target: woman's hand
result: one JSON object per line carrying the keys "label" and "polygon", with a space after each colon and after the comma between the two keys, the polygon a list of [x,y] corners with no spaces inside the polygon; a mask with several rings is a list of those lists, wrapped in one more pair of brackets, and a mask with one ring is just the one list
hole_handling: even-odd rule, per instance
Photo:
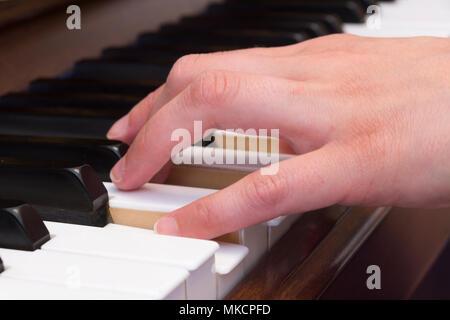
{"label": "woman's hand", "polygon": [[171,133],[178,128],[193,130],[194,120],[203,120],[203,129],[252,128],[279,129],[281,138],[289,142],[299,156],[281,162],[277,175],[264,175],[254,172],[231,186],[169,214],[159,220],[156,231],[160,233],[203,238],[210,238],[282,215],[304,212],[339,203],[343,205],[391,205],[411,207],[437,207],[450,205],[450,40],[437,38],[378,39],[344,35],[332,35],[285,47],[251,49],[228,52],[185,56],[176,62],[165,84],[142,101],[112,127],[107,137],[131,143],[128,153],[112,170],[112,180],[121,189],[135,189],[151,179],[166,163],[176,142],[170,141]]}

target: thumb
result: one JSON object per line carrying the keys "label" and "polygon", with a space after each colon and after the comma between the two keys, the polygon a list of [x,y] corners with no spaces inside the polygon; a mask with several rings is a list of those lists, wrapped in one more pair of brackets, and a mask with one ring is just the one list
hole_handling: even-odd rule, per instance
{"label": "thumb", "polygon": [[164,216],[155,224],[155,232],[163,234],[209,239],[253,225],[283,215],[305,212],[336,204],[344,198],[350,188],[352,179],[351,166],[351,153],[345,153],[343,148],[336,147],[329,144],[315,151],[286,160],[272,166],[280,165],[278,170],[272,170],[273,174],[263,175],[260,170],[249,175],[232,185]]}

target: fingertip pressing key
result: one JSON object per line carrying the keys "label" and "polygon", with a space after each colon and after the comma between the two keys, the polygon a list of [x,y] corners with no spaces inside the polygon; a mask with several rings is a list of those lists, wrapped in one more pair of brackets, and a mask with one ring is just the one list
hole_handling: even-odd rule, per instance
{"label": "fingertip pressing key", "polygon": [[124,175],[125,169],[125,162],[126,154],[123,158],[118,161],[111,171],[110,174],[111,181],[115,184],[120,183],[122,180]]}
{"label": "fingertip pressing key", "polygon": [[170,235],[174,236],[179,235],[179,229],[178,224],[175,218],[173,217],[161,217],[154,225],[154,231],[159,234]]}

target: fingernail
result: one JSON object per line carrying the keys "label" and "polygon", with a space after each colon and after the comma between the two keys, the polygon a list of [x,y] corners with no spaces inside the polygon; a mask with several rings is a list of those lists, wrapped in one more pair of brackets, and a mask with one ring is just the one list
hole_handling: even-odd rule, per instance
{"label": "fingernail", "polygon": [[154,225],[154,231],[159,234],[172,235],[178,235],[179,231],[178,224],[175,218],[171,217],[161,217]]}
{"label": "fingernail", "polygon": [[125,155],[113,168],[110,173],[110,177],[112,182],[114,183],[118,183],[122,180],[125,170]]}
{"label": "fingernail", "polygon": [[128,124],[128,121],[127,116],[124,116],[113,124],[113,125],[110,129],[107,134],[107,138],[111,140],[118,140],[123,137],[126,133]]}

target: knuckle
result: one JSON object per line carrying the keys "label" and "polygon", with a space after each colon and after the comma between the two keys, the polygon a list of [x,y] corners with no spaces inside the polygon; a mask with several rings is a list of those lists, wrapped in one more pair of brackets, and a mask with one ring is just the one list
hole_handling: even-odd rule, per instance
{"label": "knuckle", "polygon": [[219,107],[232,103],[232,101],[239,89],[239,79],[231,74],[224,71],[207,71],[202,73],[201,73],[193,83],[191,87],[191,98],[198,106]]}
{"label": "knuckle", "polygon": [[345,144],[346,149],[352,164],[350,172],[354,182],[359,186],[358,191],[354,190],[352,193],[357,201],[365,202],[370,200],[373,196],[374,190],[382,190],[385,185],[393,183],[391,181],[383,180],[387,177],[395,177],[394,173],[385,174],[398,166],[393,160],[398,158],[395,154],[400,149],[396,137],[398,137],[395,126],[391,127],[386,125],[387,121],[387,117],[368,115],[350,123],[349,130],[350,135]]}
{"label": "knuckle", "polygon": [[166,82],[168,87],[171,88],[178,87],[179,84],[182,83],[191,76],[192,72],[196,70],[196,66],[201,56],[200,54],[190,54],[181,57],[175,62],[170,71]]}
{"label": "knuckle", "polygon": [[245,194],[249,204],[254,207],[274,207],[282,203],[288,193],[287,182],[278,175],[267,175],[263,176],[259,173],[255,173],[255,174],[248,184]]}

